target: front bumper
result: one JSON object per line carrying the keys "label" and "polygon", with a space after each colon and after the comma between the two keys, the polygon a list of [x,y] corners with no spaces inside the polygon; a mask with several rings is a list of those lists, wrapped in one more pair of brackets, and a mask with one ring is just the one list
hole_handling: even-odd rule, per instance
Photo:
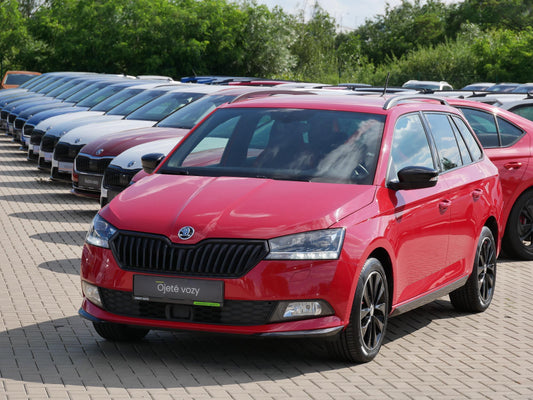
{"label": "front bumper", "polygon": [[[107,322],[160,329],[204,331],[235,334],[289,336],[328,335],[336,333],[348,324],[351,307],[351,294],[353,277],[349,277],[351,268],[346,268],[341,260],[323,261],[261,261],[244,276],[237,278],[213,278],[202,276],[197,279],[224,280],[224,299],[222,307],[157,302],[133,297],[133,277],[140,273],[124,270],[118,266],[110,250],[85,244],[82,256],[81,279],[98,287],[102,302],[102,308],[84,298],[80,314],[96,322]],[[295,320],[289,318],[281,321],[273,317],[280,302],[319,300],[326,302],[335,313]],[[165,279],[170,274],[142,274]],[[184,276],[189,280],[196,277]]]}

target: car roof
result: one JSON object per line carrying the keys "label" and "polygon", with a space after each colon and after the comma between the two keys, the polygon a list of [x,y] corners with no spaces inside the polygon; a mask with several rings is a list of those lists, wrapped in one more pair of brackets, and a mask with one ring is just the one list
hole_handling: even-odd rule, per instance
{"label": "car roof", "polygon": [[[284,94],[282,95],[266,96],[249,99],[220,106],[220,108],[235,108],[242,107],[251,108],[255,107],[294,108],[348,111],[361,111],[370,112],[378,114],[388,114],[387,110],[396,106],[406,106],[415,110],[420,108],[429,109],[435,109],[436,106],[442,109],[443,105],[447,105],[445,99],[427,95],[383,96],[371,95],[363,96],[355,94],[340,95],[326,94],[300,94],[296,96],[291,94]],[[446,110],[450,111],[449,105]]]}

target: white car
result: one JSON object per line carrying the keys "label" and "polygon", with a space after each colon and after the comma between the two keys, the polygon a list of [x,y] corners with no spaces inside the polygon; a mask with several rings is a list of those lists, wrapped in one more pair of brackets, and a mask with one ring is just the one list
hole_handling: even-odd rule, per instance
{"label": "white car", "polygon": [[38,156],[38,168],[48,170],[51,168],[51,162],[53,151],[60,137],[75,128],[97,122],[104,122],[122,119],[148,103],[172,90],[176,89],[177,85],[164,85],[154,87],[150,89],[142,89],[141,92],[137,92],[138,88],[127,89],[130,91],[134,90],[137,94],[103,114],[99,115],[88,116],[54,124],[48,128],[43,133],[42,129],[34,129],[30,143],[30,147]]}

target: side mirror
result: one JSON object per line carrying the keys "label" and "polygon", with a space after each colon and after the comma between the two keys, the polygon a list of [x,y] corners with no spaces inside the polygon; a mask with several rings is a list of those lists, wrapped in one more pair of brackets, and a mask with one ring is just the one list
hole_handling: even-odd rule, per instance
{"label": "side mirror", "polygon": [[409,190],[427,188],[435,186],[437,182],[438,172],[434,169],[418,166],[409,166],[401,169],[398,173],[399,180],[390,182],[386,185],[393,190]]}
{"label": "side mirror", "polygon": [[142,159],[142,167],[143,169],[146,173],[151,174],[157,167],[165,157],[165,155],[160,153],[150,153],[142,156],[141,161]]}

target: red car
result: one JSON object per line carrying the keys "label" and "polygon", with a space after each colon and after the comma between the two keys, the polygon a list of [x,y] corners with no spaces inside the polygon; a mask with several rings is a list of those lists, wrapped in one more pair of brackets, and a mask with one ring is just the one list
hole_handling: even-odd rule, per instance
{"label": "red car", "polygon": [[[118,134],[108,135],[91,141],[81,149],[75,160],[72,177],[73,187],[72,192],[77,195],[89,197],[99,198],[104,174],[113,158],[130,148],[145,143],[162,139],[181,138],[202,119],[214,109],[221,104],[249,97],[262,96],[289,93],[291,91],[242,86],[231,88],[225,88],[207,95],[191,104],[169,115],[152,127],[129,130],[124,131]],[[115,170],[111,173],[110,182],[103,181],[105,189],[114,192],[124,189],[117,185],[121,180],[116,179],[117,175],[134,176],[133,170]]]}
{"label": "red car", "polygon": [[[417,97],[317,96],[302,95],[259,98],[220,106],[190,132],[150,175],[124,190],[96,215],[88,232],[81,259],[82,307],[79,314],[92,321],[97,332],[108,340],[133,340],[142,338],[153,328],[283,337],[292,336],[325,337],[332,353],[352,362],[368,362],[377,355],[386,332],[388,318],[448,294],[456,309],[479,312],[488,308],[494,293],[501,229],[502,192],[497,169],[488,158],[460,112],[443,101],[421,100]],[[200,157],[204,152],[218,157]]]}
{"label": "red car", "polygon": [[502,216],[502,224],[505,228],[502,244],[504,253],[512,257],[528,260],[533,260],[533,162],[529,162],[533,156],[531,149],[533,145],[533,122],[514,113],[483,103],[457,99],[448,99],[449,103],[461,110],[479,139],[489,157],[498,168],[502,185],[504,200],[504,206]]}

